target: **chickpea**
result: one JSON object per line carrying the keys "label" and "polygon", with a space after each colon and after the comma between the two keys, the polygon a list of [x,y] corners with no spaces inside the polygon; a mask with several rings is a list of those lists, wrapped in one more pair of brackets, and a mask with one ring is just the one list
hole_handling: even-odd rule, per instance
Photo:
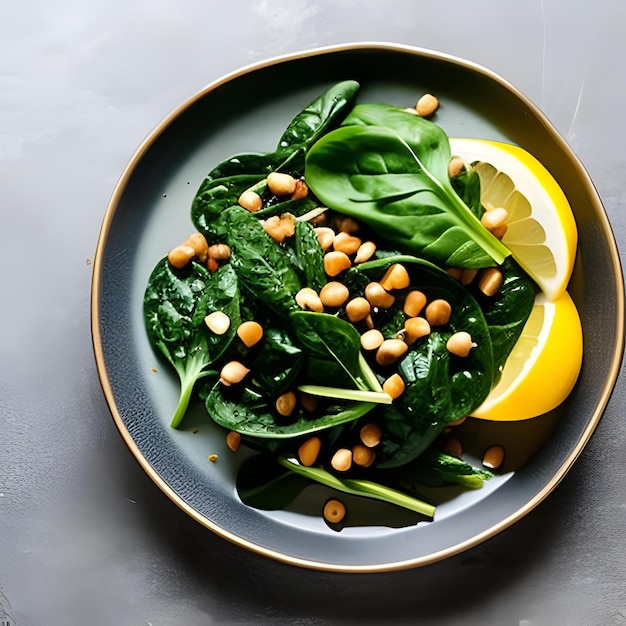
{"label": "chickpea", "polygon": [[389,291],[393,289],[404,289],[410,285],[410,278],[408,272],[404,266],[398,263],[393,263],[388,269],[383,277],[381,278],[380,283],[385,290]]}
{"label": "chickpea", "polygon": [[478,280],[478,287],[482,293],[489,297],[495,295],[498,291],[503,281],[503,273],[497,268],[486,268],[481,274]]}
{"label": "chickpea", "polygon": [[380,347],[384,341],[384,337],[380,331],[376,329],[370,329],[361,335],[360,341],[361,345],[364,350],[369,351],[374,350]]}
{"label": "chickpea", "polygon": [[354,263],[357,264],[362,263],[368,260],[372,257],[376,250],[376,244],[371,241],[363,242],[357,251],[354,259]]}
{"label": "chickpea", "polygon": [[263,226],[267,233],[278,243],[282,243],[286,238],[294,235],[296,220],[292,214],[286,213],[280,216],[274,215],[263,222]]}
{"label": "chickpea", "polygon": [[280,224],[280,217],[277,215],[273,215],[267,219],[262,222],[263,227],[267,233],[272,239],[278,243],[282,243],[285,238],[285,234],[284,234]]}
{"label": "chickpea", "polygon": [[321,447],[321,442],[320,438],[316,436],[312,436],[301,444],[298,450],[298,457],[302,465],[309,467],[316,463]]}
{"label": "chickpea", "polygon": [[304,410],[310,413],[315,412],[318,406],[318,397],[305,393],[301,393],[299,398],[300,404]]}
{"label": "chickpea", "polygon": [[240,446],[241,442],[241,434],[235,431],[230,431],[227,436],[226,439],[227,446],[234,452],[237,451]]}
{"label": "chickpea", "polygon": [[328,276],[334,277],[351,267],[351,262],[348,256],[344,252],[336,251],[326,252],[324,259],[324,265],[325,271]]}
{"label": "chickpea", "polygon": [[491,469],[498,469],[502,464],[504,459],[505,451],[503,447],[499,445],[494,445],[487,449],[484,455],[483,460],[483,465]]}
{"label": "chickpea", "polygon": [[386,309],[391,307],[395,301],[395,297],[387,292],[379,282],[370,282],[365,289],[365,296],[372,306]]}
{"label": "chickpea", "polygon": [[209,255],[207,259],[207,263],[206,265],[208,270],[212,273],[216,272],[219,268],[219,262],[214,258]]}
{"label": "chickpea", "polygon": [[323,516],[327,523],[334,524],[340,523],[344,518],[347,511],[344,503],[336,499],[329,499],[325,504],[323,510]]}
{"label": "chickpea", "polygon": [[411,290],[406,296],[403,309],[405,314],[412,318],[418,316],[426,304],[427,298],[423,292],[416,290]]}
{"label": "chickpea", "polygon": [[439,103],[437,98],[431,94],[424,94],[418,101],[415,108],[416,108],[417,114],[423,117],[428,117],[435,113],[439,106]]}
{"label": "chickpea", "polygon": [[296,189],[296,180],[289,174],[278,172],[272,172],[267,176],[266,180],[268,188],[274,195],[279,196],[290,195],[294,193]]}
{"label": "chickpea", "polygon": [[237,334],[246,347],[252,347],[260,341],[264,334],[263,327],[257,321],[244,321],[237,329]]}
{"label": "chickpea", "polygon": [[213,258],[218,261],[225,261],[229,259],[231,255],[231,251],[229,245],[222,243],[214,244],[208,247],[207,252],[208,252],[208,256]]}
{"label": "chickpea", "polygon": [[177,269],[181,269],[187,265],[192,260],[195,255],[195,251],[194,248],[186,244],[182,244],[171,250],[168,255],[168,259],[171,265]]}
{"label": "chickpea", "polygon": [[343,283],[336,281],[331,281],[322,287],[319,297],[323,305],[334,308],[340,307],[349,299],[349,290]]}
{"label": "chickpea", "polygon": [[460,278],[461,285],[467,286],[471,284],[477,275],[478,271],[479,270],[467,268],[462,270]]}
{"label": "chickpea", "polygon": [[296,200],[304,198],[308,196],[309,189],[306,183],[300,179],[295,180],[295,189],[291,196],[290,200]]}
{"label": "chickpea", "polygon": [[196,232],[189,236],[184,245],[188,245],[194,249],[195,255],[199,260],[200,262],[205,263],[208,257],[209,247],[206,239],[202,233]]}
{"label": "chickpea", "polygon": [[463,453],[462,445],[459,439],[455,437],[448,437],[445,441],[442,447],[442,451],[446,454],[453,457],[457,458],[461,458]]}
{"label": "chickpea", "polygon": [[371,306],[367,299],[360,297],[356,297],[347,303],[345,308],[348,319],[354,323],[364,320],[369,315],[371,310]]}
{"label": "chickpea", "polygon": [[295,298],[296,302],[301,309],[306,310],[310,310],[316,312],[323,312],[324,306],[319,296],[312,288],[304,287],[296,293]]}
{"label": "chickpea", "polygon": [[205,317],[204,320],[207,327],[216,335],[223,335],[228,331],[231,321],[228,315],[220,311],[214,311]]}
{"label": "chickpea", "polygon": [[368,447],[373,447],[377,446],[380,442],[382,436],[382,432],[380,428],[377,424],[373,423],[368,423],[363,426],[360,431],[360,438],[363,444]]}
{"label": "chickpea", "polygon": [[463,170],[465,166],[464,162],[462,158],[457,156],[453,156],[450,161],[448,167],[448,173],[450,178],[453,178],[459,175]]}
{"label": "chickpea", "polygon": [[463,269],[461,268],[447,268],[446,272],[453,278],[460,281],[461,277],[462,277]]}
{"label": "chickpea", "polygon": [[326,227],[318,227],[314,229],[321,247],[323,251],[329,250],[333,244],[335,236],[335,233],[332,228]]}
{"label": "chickpea", "polygon": [[496,238],[501,239],[505,235],[507,230],[508,212],[505,208],[499,207],[486,211],[483,215],[480,220],[484,227],[492,233]]}
{"label": "chickpea", "polygon": [[331,466],[337,471],[344,472],[351,468],[352,462],[352,450],[345,448],[339,448],[334,454],[331,460]]}
{"label": "chickpea", "polygon": [[431,326],[439,326],[447,324],[449,322],[451,314],[451,306],[445,299],[437,299],[430,302],[426,308],[425,315],[426,319]]}
{"label": "chickpea", "polygon": [[295,233],[296,219],[294,215],[290,213],[283,213],[280,217],[280,227],[285,237],[292,237]]}
{"label": "chickpea", "polygon": [[297,402],[297,398],[295,392],[289,391],[282,394],[276,399],[275,406],[278,413],[282,416],[287,417],[291,416],[296,407]]}
{"label": "chickpea", "polygon": [[351,255],[356,253],[360,247],[362,243],[361,239],[346,232],[340,232],[335,236],[333,244],[334,250],[343,252],[347,255]]}
{"label": "chickpea", "polygon": [[464,331],[460,331],[453,334],[448,340],[446,344],[446,347],[449,352],[460,357],[467,357],[473,347],[473,342],[470,334]]}
{"label": "chickpea", "polygon": [[220,373],[220,382],[227,386],[241,382],[249,372],[251,370],[240,362],[236,361],[230,361],[224,365]]}
{"label": "chickpea", "polygon": [[422,337],[429,335],[431,331],[430,325],[426,319],[422,317],[414,317],[406,320],[404,326],[406,343],[410,345]]}
{"label": "chickpea", "polygon": [[408,346],[405,342],[399,339],[386,339],[377,350],[376,357],[376,361],[379,365],[384,366],[390,365],[395,362],[407,352]]}
{"label": "chickpea", "polygon": [[397,373],[395,373],[383,382],[383,391],[394,399],[398,398],[404,392],[405,388],[405,383],[401,376]]}
{"label": "chickpea", "polygon": [[337,215],[334,220],[335,226],[338,232],[345,232],[349,234],[353,234],[359,231],[359,226],[357,222],[353,218],[346,216],[341,215]]}
{"label": "chickpea", "polygon": [[373,463],[375,459],[376,455],[373,449],[366,446],[362,444],[356,444],[352,449],[352,454],[353,462],[357,465],[364,467],[370,467]]}
{"label": "chickpea", "polygon": [[238,200],[238,204],[244,208],[251,212],[259,211],[262,207],[262,200],[259,194],[251,190],[246,190],[239,196]]}

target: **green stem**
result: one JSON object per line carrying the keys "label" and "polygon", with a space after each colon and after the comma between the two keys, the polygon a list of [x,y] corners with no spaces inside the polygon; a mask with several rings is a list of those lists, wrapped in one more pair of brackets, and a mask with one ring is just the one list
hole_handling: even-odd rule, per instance
{"label": "green stem", "polygon": [[208,364],[204,359],[201,353],[199,352],[185,363],[175,367],[180,379],[180,393],[178,403],[170,424],[172,428],[177,428],[182,421],[187,410],[196,381],[200,378],[212,372],[203,372],[203,368]]}
{"label": "green stem", "polygon": [[448,180],[442,181],[432,174],[424,165],[410,145],[398,134],[398,141],[401,141],[410,152],[424,174],[432,181],[436,188],[445,200],[451,201],[455,206],[456,210],[455,214],[465,225],[469,226],[470,232],[474,233],[474,239],[494,260],[499,266],[511,254],[510,250],[499,240],[486,229],[465,203],[458,195]]}
{"label": "green stem", "polygon": [[397,505],[401,507],[424,515],[430,518],[434,518],[435,507],[418,499],[412,497],[402,492],[368,480],[358,479],[341,479],[319,467],[308,467],[301,465],[296,461],[282,455],[278,460],[280,464],[298,474],[319,483],[345,493],[358,496],[367,497]]}
{"label": "green stem", "polygon": [[314,385],[299,385],[298,390],[307,394],[322,397],[332,398],[342,400],[350,400],[360,402],[364,402],[382,404],[392,404],[393,400],[389,394],[383,392],[355,389],[348,389]]}

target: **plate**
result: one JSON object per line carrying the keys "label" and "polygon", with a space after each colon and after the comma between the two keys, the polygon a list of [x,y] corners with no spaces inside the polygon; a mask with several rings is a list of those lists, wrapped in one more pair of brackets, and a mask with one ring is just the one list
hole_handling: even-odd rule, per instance
{"label": "plate", "polygon": [[[211,84],[177,108],[146,138],[122,173],[105,214],[95,256],[92,295],[92,334],[98,374],[116,426],[137,460],[162,491],[194,519],[227,540],[280,561],[318,570],[353,572],[382,571],[422,566],[464,551],[506,529],[528,513],[553,491],[585,447],[607,404],[621,364],[624,340],[624,295],[620,261],[608,219],[590,178],[575,155],[539,109],[503,78],[471,62],[429,50],[384,43],[359,43],[312,50],[269,60],[234,72]],[[435,120],[452,136],[477,137],[517,143],[535,155],[549,169],[567,195],[579,226],[579,250],[570,289],[582,319],[585,347],[581,376],[569,399],[556,412],[517,424],[468,421],[462,426],[466,449],[480,460],[481,450],[498,442],[508,451],[502,474],[478,491],[446,495],[433,522],[422,522],[389,510],[382,504],[361,505],[361,521],[338,532],[325,525],[319,513],[325,494],[314,486],[285,511],[261,511],[242,505],[235,491],[236,470],[245,452],[232,453],[225,445],[224,434],[195,406],[179,431],[168,427],[179,389],[175,375],[150,347],[142,323],[142,297],[152,267],[170,248],[193,232],[189,212],[192,199],[207,172],[218,162],[241,151],[271,151],[291,118],[333,83],[351,78],[361,82],[360,102],[380,101],[410,107],[423,92],[435,93],[442,104]],[[216,463],[207,459],[217,453]]]}

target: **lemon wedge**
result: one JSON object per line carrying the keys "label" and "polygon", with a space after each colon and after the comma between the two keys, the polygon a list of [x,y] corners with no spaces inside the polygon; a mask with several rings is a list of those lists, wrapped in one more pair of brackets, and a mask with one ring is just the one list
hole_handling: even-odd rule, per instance
{"label": "lemon wedge", "polygon": [[549,300],[555,300],[566,290],[573,268],[578,238],[576,223],[569,203],[561,188],[545,167],[532,155],[520,147],[507,143],[476,139],[454,138],[450,142],[453,155],[461,157],[466,164],[474,166],[481,180],[481,202],[487,211],[503,206],[508,212],[508,228],[502,240],[518,263],[536,282]]}
{"label": "lemon wedge", "polygon": [[569,294],[567,290],[554,300],[548,300],[544,294],[539,294],[520,337],[504,366],[500,380],[480,407],[472,413],[473,417],[491,420],[509,421],[527,419],[547,413],[560,405],[568,396],[575,384],[582,364],[583,344],[582,328],[577,310]]}

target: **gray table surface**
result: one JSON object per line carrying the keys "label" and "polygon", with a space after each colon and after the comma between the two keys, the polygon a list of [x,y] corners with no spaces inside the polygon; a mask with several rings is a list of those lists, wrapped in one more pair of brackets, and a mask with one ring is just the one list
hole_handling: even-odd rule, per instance
{"label": "gray table surface", "polygon": [[121,440],[103,396],[94,363],[90,331],[91,263],[103,215],[118,176],[142,139],[176,106],[222,74],[275,55],[324,45],[360,41],[387,41],[420,46],[460,56],[491,68],[519,88],[545,112],[581,159],[597,186],[621,248],[626,244],[625,115],[626,3],[604,0],[531,0],[525,2],[434,0],[309,0],[203,2],[199,0],[25,1],[4,4],[0,11],[0,187],[2,191],[0,345],[0,605],[14,626],[99,625],[306,624],[577,625],[617,626],[626,623],[626,499],[623,371],[607,409],[591,441],[564,481],[544,503],[512,528],[475,549],[432,566],[401,572],[353,576],[305,571],[249,553],[212,534],[181,512],[147,477]]}

